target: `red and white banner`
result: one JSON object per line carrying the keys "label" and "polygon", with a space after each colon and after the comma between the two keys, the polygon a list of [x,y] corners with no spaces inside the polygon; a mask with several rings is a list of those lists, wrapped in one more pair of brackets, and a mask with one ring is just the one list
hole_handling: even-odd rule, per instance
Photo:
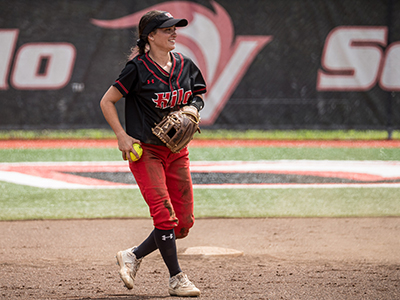
{"label": "red and white banner", "polygon": [[[99,100],[121,71],[137,38],[137,26],[142,15],[149,10],[157,9],[170,12],[174,17],[188,19],[190,25],[179,29],[176,50],[190,56],[201,69],[208,84],[201,124],[203,128],[266,129],[383,129],[400,127],[400,24],[394,21],[400,18],[400,8],[395,1],[367,1],[362,3],[344,0],[308,0],[256,1],[248,6],[237,0],[199,1],[153,1],[149,4],[139,0],[112,2],[104,0],[89,0],[82,2],[60,0],[48,5],[48,1],[24,1],[24,14],[19,11],[18,6],[6,1],[0,3],[0,102],[0,129],[91,128],[108,127],[99,109]],[[123,120],[123,104],[118,111]]]}

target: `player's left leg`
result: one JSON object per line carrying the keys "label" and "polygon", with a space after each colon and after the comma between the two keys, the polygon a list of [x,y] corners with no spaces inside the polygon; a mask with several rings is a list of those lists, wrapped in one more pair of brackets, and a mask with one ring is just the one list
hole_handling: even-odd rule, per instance
{"label": "player's left leg", "polygon": [[[178,220],[178,225],[174,228],[176,238],[183,238],[187,236],[190,228],[194,225],[193,204],[193,190],[189,167],[190,165],[187,148],[185,148],[179,152],[181,153],[169,154],[168,164],[165,167],[166,182],[170,199],[175,215]],[[200,296],[200,290],[190,281],[185,273],[179,272],[177,275],[172,275],[169,281],[169,293],[173,296]]]}
{"label": "player's left leg", "polygon": [[190,165],[187,148],[184,148],[180,153],[172,154],[170,162],[166,167],[166,182],[172,205],[179,224],[174,228],[176,237],[177,239],[186,237],[194,223],[194,216],[193,212],[194,206],[192,181],[189,167]]}

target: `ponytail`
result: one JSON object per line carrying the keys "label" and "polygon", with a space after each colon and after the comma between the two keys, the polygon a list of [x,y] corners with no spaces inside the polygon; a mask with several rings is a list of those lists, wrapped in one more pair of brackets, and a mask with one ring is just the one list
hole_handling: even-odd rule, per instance
{"label": "ponytail", "polygon": [[146,28],[146,25],[159,15],[164,13],[163,11],[155,10],[147,12],[145,15],[143,15],[139,23],[138,30],[138,34],[139,38],[136,43],[136,46],[135,46],[131,48],[131,52],[129,55],[129,61],[138,55],[142,55],[146,53],[148,45],[148,42],[147,37],[148,33],[144,33],[144,29]]}
{"label": "ponytail", "polygon": [[[146,50],[146,46],[147,42],[143,39],[141,38],[137,40],[137,46],[139,54],[140,55],[141,55],[145,54]],[[146,39],[147,41],[147,38]]]}
{"label": "ponytail", "polygon": [[128,57],[128,60],[131,60],[138,55],[142,55],[146,53],[146,46],[147,42],[142,39],[138,39],[136,44],[137,45],[131,48],[131,52]]}

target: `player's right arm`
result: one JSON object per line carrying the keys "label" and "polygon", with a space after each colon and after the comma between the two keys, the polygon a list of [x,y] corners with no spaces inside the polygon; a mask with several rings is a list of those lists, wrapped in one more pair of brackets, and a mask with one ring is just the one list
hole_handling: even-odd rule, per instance
{"label": "player's right arm", "polygon": [[132,147],[134,143],[140,143],[140,141],[129,136],[125,131],[119,119],[117,111],[115,105],[123,96],[117,88],[112,85],[107,91],[102,98],[100,102],[100,106],[104,116],[106,120],[114,132],[118,140],[118,145],[119,149],[122,153],[123,160],[131,160],[129,153],[134,151]]}

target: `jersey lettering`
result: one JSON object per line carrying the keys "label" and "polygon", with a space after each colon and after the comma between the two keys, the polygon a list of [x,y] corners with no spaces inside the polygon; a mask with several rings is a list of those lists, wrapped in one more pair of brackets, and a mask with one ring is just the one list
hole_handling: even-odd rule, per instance
{"label": "jersey lettering", "polygon": [[177,105],[185,105],[187,104],[189,99],[192,94],[191,90],[184,92],[184,88],[180,88],[182,89],[174,90],[171,92],[159,93],[155,93],[155,94],[157,98],[151,100],[156,104],[156,108],[164,109],[169,107],[173,107]]}
{"label": "jersey lettering", "polygon": [[170,107],[174,107],[176,104],[180,105],[183,97],[183,92],[184,92],[183,88],[182,88],[178,90],[174,90],[172,93],[172,97],[171,100]]}
{"label": "jersey lettering", "polygon": [[164,109],[168,107],[168,104],[170,100],[171,92],[166,92],[168,93],[155,93],[157,97],[156,99],[152,99],[154,103],[155,103],[157,108]]}
{"label": "jersey lettering", "polygon": [[192,91],[187,91],[184,96],[184,98],[182,104],[185,105],[187,104],[189,99],[192,95]]}

